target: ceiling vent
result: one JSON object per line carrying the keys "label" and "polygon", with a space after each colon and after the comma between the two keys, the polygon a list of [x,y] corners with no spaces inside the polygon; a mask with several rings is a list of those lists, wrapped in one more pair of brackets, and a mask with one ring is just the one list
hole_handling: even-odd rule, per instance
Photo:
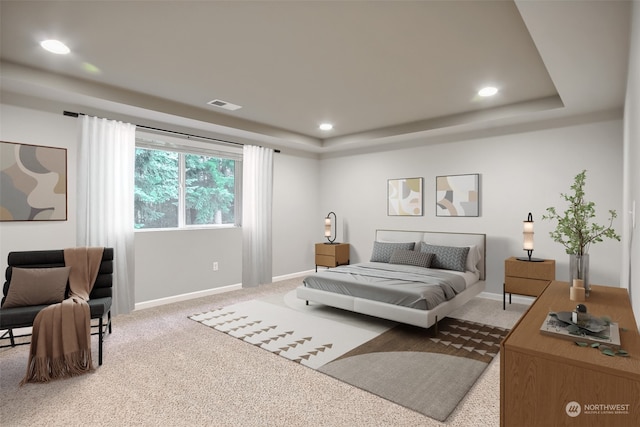
{"label": "ceiling vent", "polygon": [[233,111],[242,108],[241,106],[237,105],[218,99],[215,99],[206,103],[210,105],[228,110]]}

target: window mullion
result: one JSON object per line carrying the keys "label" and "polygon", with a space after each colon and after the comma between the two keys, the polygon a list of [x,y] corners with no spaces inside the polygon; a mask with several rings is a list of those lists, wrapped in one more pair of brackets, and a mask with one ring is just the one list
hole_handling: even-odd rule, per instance
{"label": "window mullion", "polygon": [[185,217],[186,213],[186,173],[185,158],[185,154],[179,152],[179,200],[178,215],[179,227],[181,228],[185,227],[186,221]]}

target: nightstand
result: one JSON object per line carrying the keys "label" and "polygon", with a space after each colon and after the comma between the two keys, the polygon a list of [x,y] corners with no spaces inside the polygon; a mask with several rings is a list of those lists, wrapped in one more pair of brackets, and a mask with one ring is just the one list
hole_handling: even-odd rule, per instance
{"label": "nightstand", "polygon": [[340,265],[349,264],[350,257],[349,253],[350,247],[348,243],[337,243],[333,244],[317,243],[315,246],[315,255],[316,273],[318,266],[332,267],[336,267]]}
{"label": "nightstand", "polygon": [[509,302],[511,305],[511,294],[516,294],[536,297],[540,295],[551,281],[555,281],[555,260],[546,260],[535,262],[518,260],[515,256],[505,260],[505,277],[503,285],[503,310],[506,309],[506,294],[509,293]]}

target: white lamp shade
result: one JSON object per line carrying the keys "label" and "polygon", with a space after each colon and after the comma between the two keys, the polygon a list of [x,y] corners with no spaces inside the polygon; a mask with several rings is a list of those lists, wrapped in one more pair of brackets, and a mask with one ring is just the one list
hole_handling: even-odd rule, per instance
{"label": "white lamp shade", "polygon": [[534,223],[532,219],[531,213],[529,213],[527,221],[523,221],[523,249],[526,250],[533,251],[534,247]]}
{"label": "white lamp shade", "polygon": [[532,232],[525,232],[524,235],[523,249],[526,250],[533,250],[534,248],[534,233]]}
{"label": "white lamp shade", "polygon": [[328,216],[326,219],[325,217],[325,231],[324,233],[325,237],[331,237],[332,233],[331,228],[331,220]]}

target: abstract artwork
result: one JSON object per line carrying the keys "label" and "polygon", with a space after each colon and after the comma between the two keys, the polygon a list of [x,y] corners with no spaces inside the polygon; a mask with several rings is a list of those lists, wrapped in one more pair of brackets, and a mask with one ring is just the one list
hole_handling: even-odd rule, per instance
{"label": "abstract artwork", "polygon": [[451,216],[474,217],[479,216],[479,174],[469,174],[465,175],[436,176],[436,216]]}
{"label": "abstract artwork", "polygon": [[51,221],[67,219],[67,149],[6,142],[0,142],[0,221]]}
{"label": "abstract artwork", "polygon": [[392,179],[388,180],[388,216],[421,216],[423,208],[422,195],[422,178],[405,178],[403,179]]}

